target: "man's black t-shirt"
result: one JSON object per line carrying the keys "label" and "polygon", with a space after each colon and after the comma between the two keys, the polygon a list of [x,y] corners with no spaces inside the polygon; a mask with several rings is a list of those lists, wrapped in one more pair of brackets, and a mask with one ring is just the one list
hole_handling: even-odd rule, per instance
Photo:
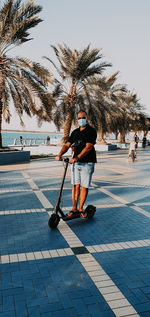
{"label": "man's black t-shirt", "polygon": [[[73,157],[76,157],[83,149],[86,145],[86,143],[91,143],[94,145],[96,142],[97,134],[95,129],[89,125],[87,124],[86,128],[81,131],[80,132],[80,128],[75,129],[71,134],[68,140],[73,146],[74,150],[74,154]],[[96,163],[97,162],[96,158],[96,154],[94,146],[93,146],[89,153],[88,153],[81,159],[80,160],[81,163],[90,162]]]}

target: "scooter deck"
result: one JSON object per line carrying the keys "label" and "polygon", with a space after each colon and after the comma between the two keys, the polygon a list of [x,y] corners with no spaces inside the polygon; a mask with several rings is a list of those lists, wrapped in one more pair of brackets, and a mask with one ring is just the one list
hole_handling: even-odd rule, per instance
{"label": "scooter deck", "polygon": [[61,218],[65,221],[68,221],[73,219],[80,218],[80,212],[75,212],[70,216],[65,215]]}

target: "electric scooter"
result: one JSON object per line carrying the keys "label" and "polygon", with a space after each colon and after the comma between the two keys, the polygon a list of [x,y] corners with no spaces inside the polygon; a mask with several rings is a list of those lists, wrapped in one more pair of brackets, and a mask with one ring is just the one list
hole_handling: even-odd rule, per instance
{"label": "electric scooter", "polygon": [[[59,223],[60,219],[61,219],[64,221],[68,221],[73,219],[80,218],[80,212],[78,211],[73,213],[73,215],[69,216],[68,216],[65,214],[64,213],[60,207],[61,198],[64,184],[65,179],[69,162],[69,160],[70,159],[66,158],[62,160],[65,162],[65,167],[63,176],[61,186],[60,188],[58,197],[56,205],[54,209],[54,211],[50,217],[49,221],[48,222],[49,227],[53,229],[57,227]],[[87,217],[83,219],[88,219],[93,217],[96,211],[96,207],[92,205],[88,205],[83,213],[87,214]]]}

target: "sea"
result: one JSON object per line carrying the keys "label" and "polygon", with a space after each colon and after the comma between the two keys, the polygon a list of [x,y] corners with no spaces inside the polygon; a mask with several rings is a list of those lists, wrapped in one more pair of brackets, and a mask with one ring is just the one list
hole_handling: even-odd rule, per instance
{"label": "sea", "polygon": [[[36,145],[45,144],[48,136],[50,137],[50,142],[51,144],[55,144],[59,143],[58,141],[62,138],[63,134],[61,133],[49,133],[39,132],[34,133],[30,132],[21,132],[23,131],[15,132],[8,131],[6,132],[2,131],[2,141],[3,147],[6,147],[14,144],[14,140],[16,145],[20,145],[20,136],[22,136],[24,143],[26,140],[26,144],[30,144],[31,140],[33,145],[36,139]],[[130,133],[126,135],[126,140],[131,140],[132,136]],[[110,139],[114,140],[114,134],[113,136],[112,134]],[[139,139],[142,140],[143,135],[141,135],[140,134]],[[147,137],[147,139],[150,139],[150,132]]]}
{"label": "sea", "polygon": [[25,140],[27,144],[29,144],[31,140],[33,144],[34,143],[36,139],[36,144],[38,145],[43,144],[46,142],[48,135],[51,139],[55,140],[60,139],[62,138],[62,134],[48,133],[41,133],[21,132],[23,131],[17,132],[9,132],[11,131],[4,132],[3,130],[2,135],[2,141],[3,147],[8,147],[6,146],[13,145],[14,143],[14,142],[19,145],[20,143],[20,137],[21,135],[23,139],[23,143]]}

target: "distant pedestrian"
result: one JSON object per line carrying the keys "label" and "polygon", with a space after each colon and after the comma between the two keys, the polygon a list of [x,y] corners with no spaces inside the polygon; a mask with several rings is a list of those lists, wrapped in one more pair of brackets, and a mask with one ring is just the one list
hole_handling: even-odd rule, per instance
{"label": "distant pedestrian", "polygon": [[129,145],[129,149],[128,158],[130,158],[132,151],[134,151],[134,155],[136,158],[136,152],[135,148],[136,150],[136,145],[135,138],[133,137]]}
{"label": "distant pedestrian", "polygon": [[138,148],[139,136],[138,138],[137,134],[135,134],[134,139],[136,143],[136,148]]}
{"label": "distant pedestrian", "polygon": [[23,150],[23,138],[24,137],[20,136],[20,140],[21,146],[22,144],[21,150]]}
{"label": "distant pedestrian", "polygon": [[47,136],[47,145],[50,145],[50,138],[51,137]]}
{"label": "distant pedestrian", "polygon": [[142,147],[145,148],[146,144],[146,137],[144,135],[142,142]]}

